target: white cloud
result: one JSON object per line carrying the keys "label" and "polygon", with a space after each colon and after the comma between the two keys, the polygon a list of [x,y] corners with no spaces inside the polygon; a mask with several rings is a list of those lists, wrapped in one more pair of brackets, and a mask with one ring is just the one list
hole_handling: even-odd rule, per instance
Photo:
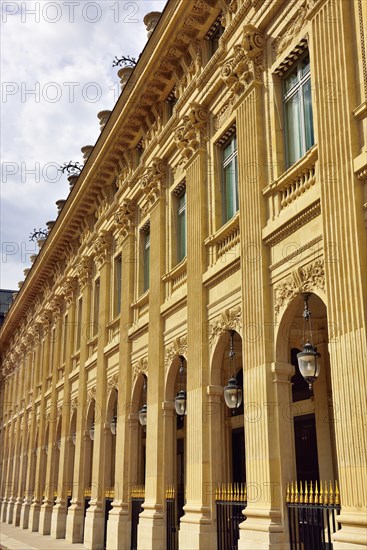
{"label": "white cloud", "polygon": [[166,0],[102,0],[98,2],[38,1],[2,2],[2,48],[1,149],[2,174],[1,185],[1,237],[2,243],[1,288],[17,288],[17,282],[23,279],[23,270],[30,265],[28,250],[35,246],[27,240],[33,228],[45,227],[46,222],[58,216],[55,201],[68,195],[68,181],[63,175],[57,183],[47,182],[47,163],[62,164],[70,160],[82,161],[81,147],[95,143],[99,134],[98,111],[113,108],[119,93],[119,81],[116,68],[111,68],[115,55],[130,55],[137,58],[146,44],[146,30],[142,18],[150,11],[163,11]]}

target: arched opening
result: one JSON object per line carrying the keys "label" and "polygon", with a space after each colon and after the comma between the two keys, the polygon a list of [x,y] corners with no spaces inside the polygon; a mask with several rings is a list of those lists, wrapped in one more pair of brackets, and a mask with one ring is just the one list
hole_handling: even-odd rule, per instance
{"label": "arched opening", "polygon": [[47,424],[45,432],[44,440],[44,444],[41,449],[41,462],[40,469],[41,473],[40,477],[41,483],[40,485],[41,489],[41,501],[43,501],[45,497],[46,483],[46,479],[47,463],[49,451],[49,424]]}
{"label": "arched opening", "polygon": [[108,491],[112,492],[114,488],[115,478],[115,465],[116,443],[116,438],[118,426],[117,417],[118,393],[116,389],[113,389],[110,394],[107,406],[106,423],[109,428],[105,432],[105,447],[106,451],[105,460],[105,486]]}
{"label": "arched opening", "polygon": [[[94,440],[95,419],[96,413],[95,400],[91,398],[87,411],[85,427],[88,436],[85,438],[84,453],[84,518],[86,517],[86,513],[91,497],[92,474],[93,466]],[[85,532],[84,528],[85,524],[84,520],[83,527],[83,542]]]}
{"label": "arched opening", "polygon": [[[284,502],[284,513],[289,523],[289,536],[291,545],[301,545],[307,550],[311,548],[332,545],[331,535],[338,529],[336,517],[340,510],[339,495],[336,483],[338,476],[335,447],[333,399],[328,348],[329,337],[326,306],[322,299],[315,294],[308,293],[294,298],[283,314],[276,335],[276,364],[292,366],[288,370],[291,384],[282,411],[282,418],[288,420],[279,425],[281,440],[288,440],[291,445],[286,458],[289,467],[283,473],[285,483],[289,482],[286,494],[287,510]],[[311,390],[305,381],[299,368],[299,355],[307,342],[321,354],[317,361],[320,368],[318,376],[314,378],[315,371],[309,361],[313,382]],[[311,311],[312,329],[311,333],[307,310]],[[304,373],[308,379],[307,368]]]}
{"label": "arched opening", "polygon": [[[213,454],[213,477],[215,482],[219,484],[227,483],[232,484],[244,484],[246,480],[245,444],[244,431],[244,405],[242,399],[239,405],[231,409],[226,405],[222,390],[220,396],[213,408],[212,423],[212,440],[216,450]],[[227,388],[230,378],[235,379],[237,387],[242,390],[243,384],[242,341],[241,337],[236,331],[225,331],[220,336],[213,351],[211,373],[211,388]],[[233,345],[234,357],[231,357],[231,332],[233,333]]]}
{"label": "arched opening", "polygon": [[131,441],[131,448],[134,455],[134,459],[131,464],[130,477],[133,485],[145,485],[146,455],[146,414],[143,413],[143,407],[147,405],[147,388],[148,380],[145,374],[140,373],[137,378],[133,389],[132,398]]}
{"label": "arched opening", "polygon": [[308,299],[311,312],[313,344],[321,355],[319,359],[320,367],[320,373],[313,385],[313,391],[309,390],[308,385],[303,378],[298,367],[297,354],[302,350],[306,340],[309,339],[308,326],[304,336],[303,301],[302,295],[297,296],[291,303],[283,315],[278,330],[276,343],[276,360],[292,364],[294,368],[294,374],[291,379],[292,389],[291,401],[287,414],[293,427],[294,453],[294,476],[297,481],[308,482],[337,479],[337,465],[335,449],[334,422],[334,416],[328,345],[329,338],[326,307],[323,301],[315,294],[311,294]]}

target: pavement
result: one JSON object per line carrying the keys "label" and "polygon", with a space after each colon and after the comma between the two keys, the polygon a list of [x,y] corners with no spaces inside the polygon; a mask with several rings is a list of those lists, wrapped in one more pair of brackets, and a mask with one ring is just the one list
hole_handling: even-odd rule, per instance
{"label": "pavement", "polygon": [[3,550],[84,550],[87,548],[82,544],[65,542],[65,539],[55,539],[51,536],[43,535],[37,532],[33,532],[5,523],[0,523],[0,549]]}

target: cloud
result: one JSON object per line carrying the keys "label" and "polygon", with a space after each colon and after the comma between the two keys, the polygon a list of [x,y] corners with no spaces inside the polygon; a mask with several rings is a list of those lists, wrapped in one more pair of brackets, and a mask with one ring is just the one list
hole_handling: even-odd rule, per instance
{"label": "cloud", "polygon": [[143,16],[150,11],[164,11],[165,0],[128,0],[91,2],[43,1],[38,2],[27,0],[27,2],[2,2],[2,39],[1,156],[2,164],[0,221],[2,241],[1,288],[16,288],[18,280],[23,279],[23,269],[30,266],[29,256],[20,254],[6,255],[6,243],[13,242],[21,249],[23,244],[34,246],[27,241],[33,228],[45,227],[45,223],[57,216],[55,201],[68,195],[68,183],[65,175],[52,183],[50,163],[61,164],[70,160],[82,161],[81,147],[95,143],[99,135],[98,111],[112,109],[120,93],[117,69],[112,67],[113,58],[122,54],[138,57],[147,41]]}

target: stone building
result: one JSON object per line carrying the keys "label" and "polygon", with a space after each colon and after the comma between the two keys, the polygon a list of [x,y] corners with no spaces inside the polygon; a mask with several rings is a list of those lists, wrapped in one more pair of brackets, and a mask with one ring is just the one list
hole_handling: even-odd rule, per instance
{"label": "stone building", "polygon": [[[284,549],[296,540],[305,550],[332,542],[334,550],[366,548],[366,309],[367,84],[366,55],[367,2],[360,0],[279,0],[169,0],[159,20],[156,13],[145,19],[151,36],[134,70],[121,68],[122,93],[112,112],[100,112],[101,134],[95,146],[83,147],[85,164],[79,177],[70,177],[70,191],[39,250],[1,329],[1,521],[98,549]],[[308,363],[302,376],[297,361],[308,338],[316,370]]]}

